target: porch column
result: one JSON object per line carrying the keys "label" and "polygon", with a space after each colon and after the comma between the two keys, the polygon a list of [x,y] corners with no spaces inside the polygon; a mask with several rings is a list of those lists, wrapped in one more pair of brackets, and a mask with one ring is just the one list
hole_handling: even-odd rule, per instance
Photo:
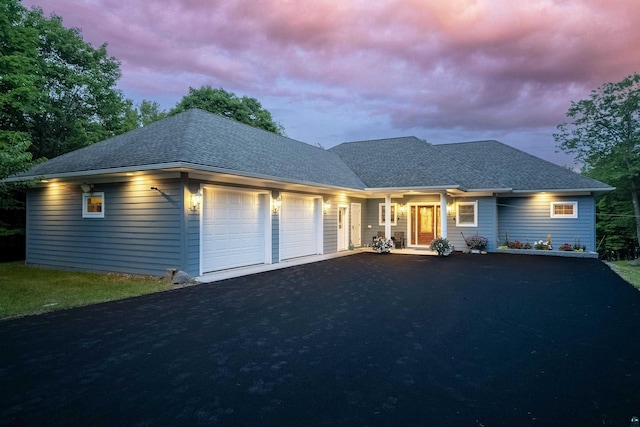
{"label": "porch column", "polygon": [[441,237],[446,239],[448,234],[447,231],[447,204],[446,193],[440,193],[440,219],[441,225],[440,223]]}
{"label": "porch column", "polygon": [[391,238],[391,221],[392,223],[391,216],[391,195],[387,194],[386,196],[385,194],[385,237],[387,240]]}

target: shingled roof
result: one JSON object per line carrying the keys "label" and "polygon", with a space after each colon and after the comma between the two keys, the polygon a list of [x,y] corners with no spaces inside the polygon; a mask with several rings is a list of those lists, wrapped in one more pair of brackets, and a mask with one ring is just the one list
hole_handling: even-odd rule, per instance
{"label": "shingled roof", "polygon": [[276,180],[334,186],[345,188],[362,189],[366,186],[355,173],[334,153],[319,148],[198,109],[192,109],[143,127],[52,159],[15,177],[53,176],[62,174],[81,176],[83,172],[100,170],[106,172],[131,167],[146,169],[157,169],[180,166],[248,176],[271,178]]}
{"label": "shingled roof", "polygon": [[476,171],[454,157],[447,156],[428,143],[415,137],[394,138],[343,143],[328,150],[339,155],[347,164],[365,183],[370,188],[405,188],[420,187],[473,189],[504,188],[502,184]]}
{"label": "shingled roof", "polygon": [[354,190],[398,188],[460,189],[464,191],[489,190],[496,192],[562,190],[609,191],[612,187],[526,153],[496,141],[487,141],[434,145],[414,137],[395,138],[343,143],[327,150],[259,129],[202,110],[192,109],[143,127],[52,159],[8,179],[15,180],[37,177],[69,177],[129,170],[156,170],[178,168],[200,170],[314,185],[329,186]]}
{"label": "shingled roof", "polygon": [[601,182],[576,173],[566,168],[544,160],[494,140],[486,140],[461,143],[441,144],[432,146],[434,149],[448,156],[459,160],[475,171],[476,175],[481,175],[490,180],[516,191],[543,191],[566,190],[603,191],[615,189]]}

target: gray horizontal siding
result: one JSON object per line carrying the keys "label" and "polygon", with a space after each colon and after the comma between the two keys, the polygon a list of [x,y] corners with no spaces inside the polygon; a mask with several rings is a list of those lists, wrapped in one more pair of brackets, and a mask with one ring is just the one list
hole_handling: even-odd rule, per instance
{"label": "gray horizontal siding", "polygon": [[[181,230],[180,226],[183,195],[178,180],[165,181],[134,181],[126,183],[96,184],[93,191],[104,192],[105,218],[82,218],[82,193],[78,185],[61,185],[31,190],[28,195],[26,263],[51,267],[107,272],[112,271],[139,274],[164,275],[166,268],[180,268]],[[162,192],[150,190],[151,185],[158,187]]]}
{"label": "gray horizontal siding", "polygon": [[457,227],[456,222],[455,213],[447,218],[448,240],[453,243],[455,250],[465,250],[467,247],[464,237],[469,237],[476,234],[488,238],[487,251],[496,251],[497,229],[496,217],[497,213],[496,200],[494,197],[475,197],[473,198],[457,198],[453,199],[453,203],[462,202],[477,202],[478,210],[477,227]]}
{"label": "gray horizontal siding", "polygon": [[[498,219],[499,223],[498,234],[500,244],[503,244],[507,233],[511,241],[518,240],[531,243],[540,240],[547,240],[547,235],[551,233],[554,249],[564,243],[573,244],[576,238],[592,252],[595,248],[595,203],[592,196],[582,196],[578,197],[564,196],[560,197],[543,194],[535,197],[527,198],[498,198]],[[550,218],[550,205],[551,201],[578,201],[578,218]]]}

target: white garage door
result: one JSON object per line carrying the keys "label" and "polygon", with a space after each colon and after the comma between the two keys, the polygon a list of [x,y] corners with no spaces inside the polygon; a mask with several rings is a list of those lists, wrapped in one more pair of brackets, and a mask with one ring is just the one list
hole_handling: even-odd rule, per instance
{"label": "white garage door", "polygon": [[265,247],[266,243],[265,219],[267,206],[266,201],[266,195],[232,190],[212,188],[205,188],[202,213],[201,242],[201,269],[203,273],[232,268],[265,263],[266,257]]}
{"label": "white garage door", "polygon": [[317,203],[315,198],[284,195],[282,201],[280,220],[280,258],[283,259],[319,254],[319,222],[321,217]]}

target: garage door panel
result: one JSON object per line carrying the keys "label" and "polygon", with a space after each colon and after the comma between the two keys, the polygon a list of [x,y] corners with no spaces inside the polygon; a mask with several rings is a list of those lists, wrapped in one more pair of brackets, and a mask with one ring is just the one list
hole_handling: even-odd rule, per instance
{"label": "garage door panel", "polygon": [[266,204],[264,195],[247,193],[223,189],[205,189],[204,198],[202,237],[201,241],[202,249],[202,271],[207,272],[265,263],[265,244],[266,232],[265,228]]}
{"label": "garage door panel", "polygon": [[319,220],[316,205],[317,202],[315,198],[288,196],[283,198],[281,210],[281,221],[280,253],[281,259],[285,259],[318,254],[318,242]]}

